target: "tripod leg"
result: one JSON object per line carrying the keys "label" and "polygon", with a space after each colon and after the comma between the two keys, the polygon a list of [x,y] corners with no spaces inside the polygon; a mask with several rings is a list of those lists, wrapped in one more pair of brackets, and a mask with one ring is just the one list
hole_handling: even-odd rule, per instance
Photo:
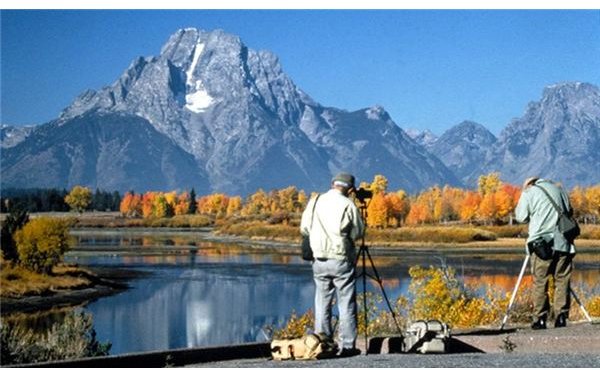
{"label": "tripod leg", "polygon": [[582,303],[577,296],[573,290],[569,287],[570,292],[573,296],[576,301],[580,307],[586,318],[591,324],[593,321],[589,315],[587,311]]}
{"label": "tripod leg", "polygon": [[522,279],[528,262],[530,258],[530,254],[527,254],[522,267],[517,281],[509,302],[506,313],[504,317],[501,325],[500,330],[503,330],[508,318],[510,310],[515,300],[518,290],[520,284]]}
{"label": "tripod leg", "polygon": [[391,305],[389,299],[383,286],[383,283],[373,261],[369,251],[365,247],[366,254],[368,255],[371,266],[373,270],[374,275],[374,279],[379,285],[381,289],[382,293],[384,297],[389,310],[393,318],[395,324],[399,334],[400,332],[401,334],[401,330],[397,320],[396,314]]}
{"label": "tripod leg", "polygon": [[361,249],[363,272],[362,270],[363,293],[363,305],[365,316],[365,355],[368,355],[368,317],[367,296],[366,279],[367,275],[365,269],[365,252],[364,254],[365,249]]}

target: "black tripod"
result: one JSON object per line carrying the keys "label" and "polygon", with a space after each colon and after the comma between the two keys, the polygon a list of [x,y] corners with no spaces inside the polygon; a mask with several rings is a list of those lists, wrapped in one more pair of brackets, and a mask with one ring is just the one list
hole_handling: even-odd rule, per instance
{"label": "black tripod", "polygon": [[[370,253],[368,247],[365,243],[365,236],[363,232],[360,248],[356,257],[355,266],[358,266],[359,260],[362,260],[362,268],[360,274],[358,274],[358,278],[362,277],[363,293],[363,305],[365,313],[365,355],[368,355],[368,315],[366,279],[368,277],[377,282],[385,299],[387,306],[394,320],[398,333],[402,333],[397,320],[396,315],[391,305],[383,285],[383,282],[376,268]],[[365,224],[365,229],[367,225],[367,204],[364,199],[359,199],[361,215]],[[366,266],[366,262],[367,256],[374,274],[368,274]]]}

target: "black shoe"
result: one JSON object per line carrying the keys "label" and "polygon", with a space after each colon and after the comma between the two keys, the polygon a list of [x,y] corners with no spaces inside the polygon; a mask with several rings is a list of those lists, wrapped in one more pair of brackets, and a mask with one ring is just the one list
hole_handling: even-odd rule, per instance
{"label": "black shoe", "polygon": [[562,327],[566,327],[567,325],[566,320],[567,322],[566,314],[564,313],[562,313],[557,316],[554,326],[555,328]]}
{"label": "black shoe", "polygon": [[338,357],[350,357],[354,356],[362,354],[361,353],[361,351],[359,349],[355,348],[342,348],[342,349],[338,355]]}
{"label": "black shoe", "polygon": [[538,320],[534,322],[531,326],[532,329],[535,330],[547,329],[546,323],[546,319],[544,318],[538,318]]}

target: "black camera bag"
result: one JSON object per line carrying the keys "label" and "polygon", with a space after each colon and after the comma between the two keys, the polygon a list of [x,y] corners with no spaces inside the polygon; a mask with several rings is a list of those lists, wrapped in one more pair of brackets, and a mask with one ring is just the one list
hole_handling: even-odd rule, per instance
{"label": "black camera bag", "polygon": [[549,260],[553,258],[553,254],[554,252],[552,247],[553,245],[553,240],[547,241],[541,237],[537,239],[532,241],[527,244],[530,255],[533,253],[543,260]]}
{"label": "black camera bag", "polygon": [[301,247],[302,249],[302,259],[307,261],[311,261],[314,259],[312,249],[310,245],[310,240],[309,236],[304,236],[303,234],[302,239]]}

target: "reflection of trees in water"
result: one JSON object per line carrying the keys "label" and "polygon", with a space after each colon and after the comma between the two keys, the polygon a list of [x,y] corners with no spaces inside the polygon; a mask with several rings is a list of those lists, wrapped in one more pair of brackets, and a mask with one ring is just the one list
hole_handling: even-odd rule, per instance
{"label": "reflection of trees in water", "polygon": [[[487,274],[489,275],[473,276],[465,276],[464,279],[465,283],[473,287],[484,286],[488,286],[508,292],[513,290],[518,278],[518,274]],[[591,293],[594,288],[598,289],[598,283],[600,280],[600,272],[592,270],[579,270],[575,269],[572,274],[571,281],[572,285],[584,285]],[[522,282],[522,286],[529,286],[533,284],[533,279],[531,275],[524,275]]]}
{"label": "reflection of trees in water", "polygon": [[292,310],[305,310],[312,306],[313,291],[310,275],[293,277],[266,269],[241,267],[228,272],[217,269],[200,269],[186,270],[174,276],[158,276],[147,281],[141,281],[127,294],[107,298],[88,306],[96,318],[98,334],[108,337],[113,344],[113,353],[158,349],[228,344],[265,340],[261,329],[266,325],[282,325]]}
{"label": "reflection of trees in water", "polygon": [[[116,296],[104,298],[88,306],[95,316],[96,327],[101,340],[110,340],[113,344],[113,353],[246,342],[265,339],[261,329],[268,324],[280,328],[294,311],[301,313],[313,307],[314,291],[310,264],[302,262],[297,255],[278,253],[276,249],[264,250],[241,245],[202,241],[202,237],[191,233],[183,235],[142,235],[123,237],[117,245],[141,246],[143,237],[149,237],[147,244],[165,247],[164,251],[151,249],[143,251],[153,255],[137,255],[115,256],[111,263],[140,266],[157,272],[152,277],[132,281],[133,288]],[[508,292],[513,288],[524,257],[523,253],[488,254],[477,252],[469,253],[438,250],[434,252],[408,251],[391,256],[372,250],[375,265],[383,279],[384,285],[391,300],[407,292],[409,283],[408,268],[413,265],[438,266],[443,262],[457,271],[457,276],[470,285],[491,286]],[[600,253],[582,252],[576,257],[572,283],[598,287]],[[368,290],[377,293],[381,290],[377,284],[369,280]],[[196,249],[170,248],[169,243],[176,246],[186,245],[199,247]],[[530,277],[527,273],[524,285],[529,285]],[[91,258],[91,263],[104,260]]]}

